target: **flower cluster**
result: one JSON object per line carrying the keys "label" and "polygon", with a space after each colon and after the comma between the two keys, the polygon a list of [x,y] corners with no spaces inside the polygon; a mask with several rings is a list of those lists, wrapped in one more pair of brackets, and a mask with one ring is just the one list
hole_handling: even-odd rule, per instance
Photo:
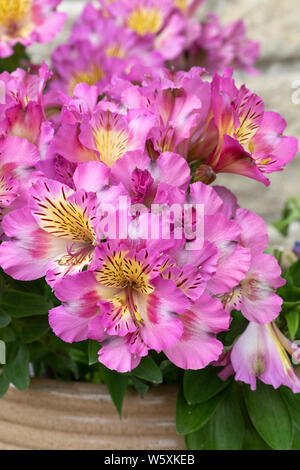
{"label": "flower cluster", "polygon": [[65,13],[55,11],[61,0],[0,0],[0,57],[4,58],[13,54],[13,47],[19,43],[25,46],[28,46],[35,42],[50,42],[62,28],[65,21]]}
{"label": "flower cluster", "polygon": [[[32,67],[31,71],[17,70],[0,74],[0,203],[1,225],[0,265],[7,274],[20,282],[44,278],[62,304],[49,311],[49,323],[55,335],[69,343],[91,339],[99,342],[99,361],[110,369],[125,373],[135,368],[150,350],[162,353],[179,368],[199,370],[209,365],[224,366],[220,376],[225,379],[232,374],[255,389],[257,377],[276,388],[283,384],[300,393],[300,382],[295,373],[289,358],[300,351],[280,331],[276,322],[283,302],[276,292],[284,283],[277,260],[266,252],[268,238],[266,224],[257,214],[239,207],[236,197],[226,188],[212,184],[220,173],[232,173],[251,178],[269,186],[269,173],[282,170],[297,153],[298,145],[296,138],[283,135],[287,124],[279,114],[265,110],[263,100],[244,86],[236,87],[230,64],[253,73],[253,64],[258,54],[258,45],[246,39],[243,22],[238,22],[223,28],[216,16],[210,15],[201,24],[194,16],[203,0],[99,0],[99,7],[88,4],[74,26],[69,41],[53,51],[51,72],[46,64]],[[61,27],[64,17],[55,11],[58,1],[0,0],[0,56],[8,56],[17,42],[24,44],[50,39]],[[234,311],[239,311],[248,323],[247,328],[230,348],[224,348],[221,337],[230,327]]]}
{"label": "flower cluster", "polygon": [[[35,74],[18,70],[0,75],[0,115],[1,137],[0,148],[2,228],[4,232],[0,249],[0,263],[5,272],[17,280],[27,281],[44,277],[62,304],[50,311],[49,322],[55,334],[66,342],[82,341],[90,338],[99,342],[99,361],[111,369],[124,372],[134,369],[149,350],[163,352],[176,365],[185,369],[201,369],[211,363],[226,366],[222,376],[232,373],[255,388],[256,376],[276,387],[283,383],[300,392],[300,385],[285,351],[291,352],[293,347],[278,329],[274,321],[280,313],[282,300],[274,291],[284,284],[277,261],[265,252],[268,242],[267,229],[262,219],[253,212],[240,208],[234,195],[227,188],[209,185],[220,171],[237,173],[269,184],[265,174],[281,169],[297,152],[296,140],[282,135],[286,124],[278,114],[265,111],[262,100],[244,87],[237,89],[229,69],[222,76],[216,73],[211,81],[204,80],[204,69],[194,68],[187,72],[176,72],[160,68],[151,73],[143,67],[135,71],[135,79],[117,72],[105,83],[105,93],[99,95],[99,88],[88,83],[74,83],[56,95],[60,108],[52,109],[53,88],[45,92],[46,83],[51,78],[54,86],[56,79],[44,64]],[[229,329],[232,309],[240,310],[250,324],[231,349],[224,354],[222,341],[216,335]],[[124,15],[132,15],[132,3],[124,3]]]}
{"label": "flower cluster", "polygon": [[83,81],[91,85],[98,85],[101,94],[113,75],[133,75],[142,67],[150,69],[159,68],[167,64],[177,69],[188,69],[193,65],[203,66],[211,73],[222,70],[229,66],[243,69],[250,73],[255,72],[253,65],[259,54],[259,44],[247,39],[244,22],[240,21],[223,27],[216,15],[210,15],[202,22],[196,19],[196,13],[204,0],[98,0],[98,7],[89,2],[74,25],[68,42],[55,50],[52,57],[52,62],[57,74],[57,79],[53,85],[54,89],[72,94],[76,85]]}

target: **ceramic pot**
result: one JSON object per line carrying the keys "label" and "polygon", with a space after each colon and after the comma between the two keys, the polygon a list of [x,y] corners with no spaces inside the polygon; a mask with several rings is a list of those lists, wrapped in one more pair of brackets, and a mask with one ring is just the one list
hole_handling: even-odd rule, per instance
{"label": "ceramic pot", "polygon": [[41,379],[33,379],[30,388],[22,393],[12,387],[0,401],[0,450],[8,449],[91,450],[97,449],[112,450],[158,450],[185,449],[183,437],[176,434],[175,425],[175,410],[177,387],[164,385],[151,389],[143,400],[134,390],[129,389],[124,400],[123,416],[121,421],[118,415],[105,385],[82,383],[72,383]]}

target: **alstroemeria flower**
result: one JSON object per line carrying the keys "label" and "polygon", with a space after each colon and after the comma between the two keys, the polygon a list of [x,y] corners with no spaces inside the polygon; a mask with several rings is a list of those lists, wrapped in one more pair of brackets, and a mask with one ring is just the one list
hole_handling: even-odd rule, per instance
{"label": "alstroemeria flower", "polygon": [[35,42],[50,42],[62,28],[66,18],[65,14],[56,11],[56,7],[60,4],[60,0],[0,0],[0,57],[9,57],[13,52],[13,47],[18,43],[28,46]]}
{"label": "alstroemeria flower", "polygon": [[0,138],[0,206],[9,206],[20,194],[22,190],[22,186],[26,184],[26,180],[39,160],[40,156],[37,148],[26,140],[18,137]]}
{"label": "alstroemeria flower", "polygon": [[223,296],[223,304],[226,310],[230,311],[234,308],[241,311],[246,318],[250,321],[254,321],[260,323],[268,323],[273,320],[279,315],[283,301],[279,296],[275,294],[276,289],[284,285],[286,281],[280,277],[281,270],[275,258],[270,255],[264,254],[257,254],[252,257],[250,268],[244,279],[242,279],[239,285]]}
{"label": "alstroemeria flower", "polygon": [[44,99],[43,94],[47,81],[52,75],[46,63],[39,67],[36,74],[30,73],[19,68],[10,74],[5,73],[0,74],[0,85],[2,84],[4,89],[3,98],[0,102],[0,134],[7,136],[14,136],[25,139],[38,147],[42,158],[44,158],[46,154],[54,132],[52,124],[46,118],[44,108]]}
{"label": "alstroemeria flower", "polygon": [[179,9],[184,15],[191,16],[195,15],[195,14],[197,10],[204,1],[205,0],[173,0],[174,7]]}
{"label": "alstroemeria flower", "polygon": [[251,322],[247,328],[234,345],[231,354],[231,360],[235,375],[235,379],[250,384],[251,390],[255,390],[257,377],[265,383],[277,388],[284,385],[292,389],[294,393],[300,393],[300,380],[296,375],[293,369],[288,353],[292,356],[299,359],[300,349],[285,337],[280,331],[274,322],[268,324],[262,325],[258,323]]}
{"label": "alstroemeria flower", "polygon": [[141,36],[135,32],[123,26],[114,18],[104,13],[103,9],[98,9],[89,2],[85,7],[82,13],[73,26],[70,40],[73,45],[78,41],[87,40],[108,57],[115,57],[121,59],[126,59],[126,63],[129,67],[133,64],[137,65],[142,64],[155,67],[163,66],[164,59],[160,53],[154,50],[153,43],[153,38]]}
{"label": "alstroemeria flower", "polygon": [[114,1],[109,9],[116,17],[120,17],[123,21],[125,26],[141,36],[152,35],[158,34],[163,27],[165,22],[173,8],[173,0],[165,0],[162,2],[159,0],[122,0],[122,1]]}
{"label": "alstroemeria flower", "polygon": [[[218,250],[219,256],[216,271],[214,275],[208,282],[207,286],[209,291],[217,295],[227,292],[231,289],[239,284],[244,278],[250,266],[251,258],[250,250],[246,247],[242,246],[239,241],[242,230],[238,223],[234,220],[227,218],[223,211],[224,202],[222,200],[214,189],[202,183],[198,182],[190,185],[190,193],[186,201],[193,204],[203,205],[204,229],[203,235],[204,239],[214,245]],[[198,240],[189,242],[197,248]],[[192,232],[194,231],[193,226],[195,222],[191,221]]]}
{"label": "alstroemeria flower", "polygon": [[75,87],[80,83],[85,83],[91,86],[97,85],[99,95],[105,90],[105,86],[109,83],[112,76],[125,73],[129,66],[129,62],[126,60],[113,55],[107,56],[101,47],[96,47],[93,43],[83,38],[82,40],[70,41],[67,44],[59,46],[52,54],[52,63],[57,75],[56,79],[51,83],[51,89],[68,94],[73,97]]}
{"label": "alstroemeria flower", "polygon": [[[80,135],[76,134],[78,126],[70,124],[62,124],[60,129],[55,138],[55,148],[58,153],[67,159],[74,162],[80,162],[92,160],[98,160],[110,167],[119,159],[123,157],[127,152],[134,150],[144,150],[147,136],[155,121],[155,117],[145,111],[139,110],[135,111],[131,110],[125,114],[121,114],[107,110],[98,109],[91,116],[86,116],[80,127]],[[77,135],[77,144],[75,139],[71,148],[65,146],[65,142],[68,137],[69,131]]]}
{"label": "alstroemeria flower", "polygon": [[286,137],[282,135],[286,125],[285,121],[276,113],[272,113],[264,111],[264,104],[261,98],[251,92],[244,86],[238,91],[232,78],[232,70],[227,68],[222,77],[215,74],[211,86],[211,107],[204,127],[202,123],[194,129],[188,153],[188,161],[200,161],[199,171],[203,165],[212,169],[214,173],[234,173],[249,177],[269,185],[269,180],[264,174],[282,170],[287,163],[296,155],[298,147],[297,139],[290,137]]}
{"label": "alstroemeria flower", "polygon": [[253,66],[259,55],[259,43],[246,38],[246,29],[244,21],[236,21],[224,27],[221,23],[220,19],[217,15],[210,13],[206,17],[201,23],[201,28],[197,37],[191,45],[189,49],[188,64],[204,66],[212,75],[216,71],[221,71],[230,66],[244,70],[248,73],[253,74],[257,74],[257,70]]}
{"label": "alstroemeria flower", "polygon": [[166,356],[176,365],[184,369],[193,369],[197,370],[206,367],[209,363],[218,359],[223,349],[222,343],[216,339],[215,335],[220,332],[228,329],[230,321],[229,315],[225,313],[220,302],[205,293],[193,304],[187,312],[179,317],[184,326],[183,334],[178,342],[173,346],[165,351]]}
{"label": "alstroemeria flower", "polygon": [[163,153],[153,162],[145,153],[141,152],[129,152],[124,156],[116,161],[112,168],[111,175],[111,180],[112,184],[122,183],[131,197],[133,203],[142,203],[149,206],[153,203],[158,204],[167,204],[171,205],[176,202],[183,202],[190,178],[190,169],[185,160],[180,155],[167,152]]}
{"label": "alstroemeria flower", "polygon": [[[103,341],[105,346],[101,349],[99,360],[111,368],[115,368],[109,359],[116,336],[123,338],[121,342],[130,343],[131,338],[136,337],[135,343],[128,347],[127,354],[140,358],[147,353],[148,349],[154,349],[159,352],[174,345],[182,335],[183,326],[179,318],[188,308],[189,302],[184,294],[173,281],[160,278],[160,269],[164,259],[159,252],[145,248],[138,251],[115,245],[108,242],[97,247],[94,271],[66,278],[57,285],[56,294],[64,303],[61,307],[53,309],[50,313],[50,323],[55,333],[64,340],[72,341],[92,338]],[[83,300],[87,297],[96,296],[93,303],[98,307],[87,311],[88,306]],[[119,358],[120,365],[118,370],[123,372],[126,361]],[[84,291],[79,287],[74,290],[74,282],[79,286],[81,281]],[[73,301],[67,293],[74,291]],[[140,352],[133,350],[141,346]],[[90,284],[87,292],[87,279]]]}
{"label": "alstroemeria flower", "polygon": [[[105,166],[98,162],[93,162],[93,168],[86,169],[85,165],[79,166],[74,175],[76,191],[65,185],[53,180],[43,179],[35,183],[30,190],[30,198],[29,205],[14,211],[5,216],[3,222],[3,227],[5,234],[14,240],[2,243],[0,247],[0,262],[4,270],[15,279],[28,280],[36,279],[46,275],[51,270],[51,274],[47,279],[51,285],[64,275],[79,272],[92,261],[96,244],[95,224],[98,206],[101,202],[101,190],[106,203],[114,201],[106,196],[109,191],[105,187],[108,182],[108,175]],[[118,192],[112,194],[117,198]],[[97,189],[101,189],[96,193]]]}

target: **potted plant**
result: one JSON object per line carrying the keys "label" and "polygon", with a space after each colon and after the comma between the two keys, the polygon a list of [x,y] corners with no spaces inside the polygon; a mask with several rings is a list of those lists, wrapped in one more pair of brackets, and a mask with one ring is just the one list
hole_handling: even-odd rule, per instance
{"label": "potted plant", "polygon": [[[201,24],[195,15],[202,1],[99,0],[98,8],[89,3],[74,25],[68,42],[54,50],[51,67],[31,64],[24,48],[31,43],[50,41],[63,24],[64,16],[56,11],[59,1],[31,2],[15,0],[3,9],[5,20],[0,41],[0,106],[2,135],[0,142],[2,241],[0,248],[0,357],[2,364],[0,379],[0,448],[133,449],[206,449],[299,449],[300,412],[298,367],[299,351],[300,260],[298,244],[287,253],[269,248],[267,224],[256,213],[240,207],[234,194],[216,182],[219,173],[231,173],[270,185],[268,174],[281,170],[298,153],[297,139],[284,135],[285,123],[279,114],[265,110],[262,98],[234,82],[232,66],[252,73],[259,45],[246,39],[242,22],[223,29],[216,16],[208,16]],[[290,223],[300,218],[299,200],[288,201],[281,220],[274,225],[286,236]]]}

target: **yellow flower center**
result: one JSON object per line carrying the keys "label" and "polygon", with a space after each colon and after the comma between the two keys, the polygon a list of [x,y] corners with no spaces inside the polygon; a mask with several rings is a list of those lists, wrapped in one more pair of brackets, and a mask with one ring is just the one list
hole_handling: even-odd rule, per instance
{"label": "yellow flower center", "polygon": [[97,149],[100,154],[100,158],[107,166],[112,167],[115,162],[124,155],[127,149],[129,138],[129,134],[127,129],[121,121],[118,115],[113,115],[108,111],[101,121],[99,126],[95,128],[93,132]]}
{"label": "yellow flower center", "polygon": [[125,54],[120,44],[116,43],[106,49],[106,55],[109,57],[125,58]]}
{"label": "yellow flower center", "polygon": [[128,19],[127,24],[130,29],[136,32],[140,35],[143,36],[147,34],[156,34],[161,28],[163,24],[163,17],[162,13],[159,9],[143,7],[139,7],[133,10]]}
{"label": "yellow flower center", "polygon": [[[147,268],[139,261],[135,258],[126,258],[126,252],[121,252],[115,253],[113,257],[108,257],[101,269],[97,271],[97,281],[107,287],[113,287],[123,289],[129,289],[137,290],[145,294],[149,294],[153,292],[154,288],[149,282],[149,275],[147,272]],[[128,297],[127,302],[128,304]]]}
{"label": "yellow flower center", "polygon": [[74,90],[76,86],[80,83],[86,83],[91,86],[95,85],[95,84],[103,78],[104,78],[105,74],[102,68],[97,65],[93,64],[90,70],[80,71],[75,73],[72,78],[70,82],[69,89],[71,94],[73,95]]}
{"label": "yellow flower center", "polygon": [[30,10],[31,6],[31,0],[0,0],[0,24],[8,26],[12,23],[20,21]]}
{"label": "yellow flower center", "polygon": [[0,34],[4,37],[12,38],[20,36],[25,36],[31,33],[33,26],[31,19],[31,10],[32,0],[0,0]]}
{"label": "yellow flower center", "polygon": [[[83,242],[89,244],[94,244],[95,240],[95,235],[92,226],[92,221],[87,214],[86,203],[87,195],[82,195],[82,206],[80,206],[75,202],[67,200],[68,195],[66,195],[63,187],[61,197],[51,198],[51,195],[44,197],[34,197],[35,200],[39,209],[33,213],[39,217],[39,223],[42,229],[57,237],[67,239],[76,242]],[[45,183],[46,190],[48,187],[47,183]]]}
{"label": "yellow flower center", "polygon": [[182,10],[182,11],[186,11],[188,6],[188,1],[186,0],[175,0],[174,5],[176,7]]}

